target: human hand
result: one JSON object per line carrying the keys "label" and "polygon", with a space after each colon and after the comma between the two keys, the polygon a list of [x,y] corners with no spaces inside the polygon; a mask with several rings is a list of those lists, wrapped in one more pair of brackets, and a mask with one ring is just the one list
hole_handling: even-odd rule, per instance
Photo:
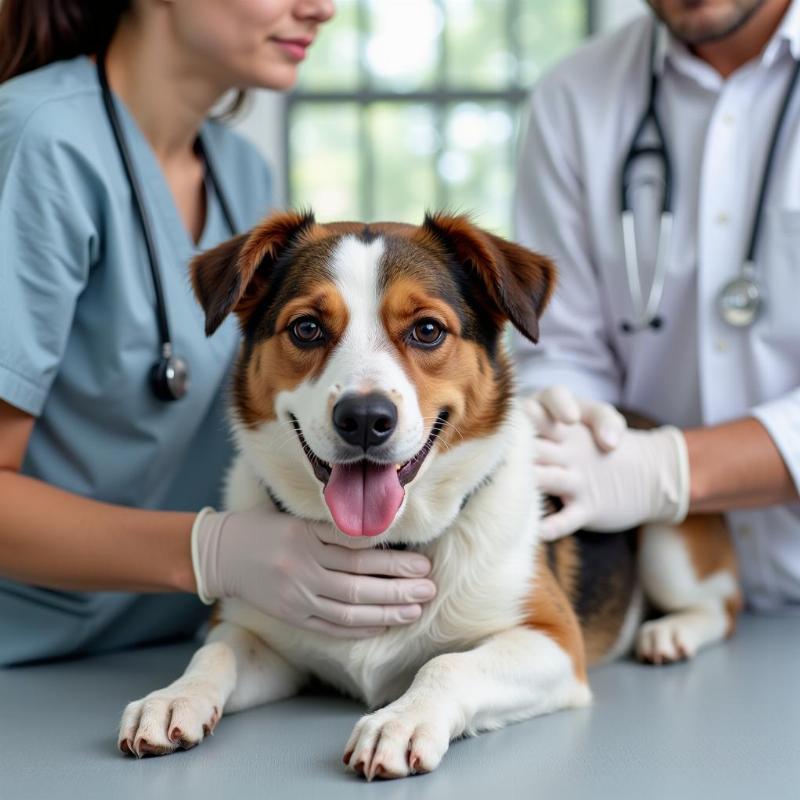
{"label": "human hand", "polygon": [[609,452],[617,446],[627,428],[627,424],[623,415],[611,404],[577,397],[570,389],[563,385],[555,385],[534,393],[525,398],[522,405],[532,422],[537,432],[549,428],[555,421],[567,424],[582,423],[591,431],[596,445],[604,452]]}
{"label": "human hand", "polygon": [[536,455],[538,488],[541,492],[559,497],[563,504],[562,510],[541,520],[541,535],[544,540],[553,540],[582,529],[598,531],[618,531],[628,529],[646,521],[681,522],[686,515],[689,502],[689,472],[687,451],[683,434],[677,428],[666,426],[646,431],[626,430],[615,450],[606,454],[599,450],[589,429],[583,424],[551,423],[543,428],[536,440]]}
{"label": "human hand", "polygon": [[192,556],[198,594],[205,603],[214,598],[238,597],[266,614],[299,627],[345,638],[363,638],[384,632],[387,626],[403,625],[418,619],[422,612],[421,604],[435,596],[435,584],[424,577],[430,572],[430,562],[422,555],[403,551],[368,549],[353,550],[337,543],[337,534],[331,525],[303,521],[286,514],[264,509],[242,512],[217,512],[209,508],[201,511],[196,517],[192,532]]}

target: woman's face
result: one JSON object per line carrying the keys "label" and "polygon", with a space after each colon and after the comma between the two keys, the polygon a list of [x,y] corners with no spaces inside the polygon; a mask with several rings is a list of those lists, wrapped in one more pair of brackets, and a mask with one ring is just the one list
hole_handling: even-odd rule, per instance
{"label": "woman's face", "polygon": [[173,29],[180,43],[186,47],[199,68],[207,71],[229,88],[267,88],[281,90],[289,89],[296,81],[298,67],[315,37],[319,27],[334,15],[334,0],[170,0]]}

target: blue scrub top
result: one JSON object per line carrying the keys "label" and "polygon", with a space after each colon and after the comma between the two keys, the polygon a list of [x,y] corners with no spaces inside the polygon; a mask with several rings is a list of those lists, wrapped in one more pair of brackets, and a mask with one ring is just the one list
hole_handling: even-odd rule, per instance
{"label": "blue scrub top", "polygon": [[[120,101],[116,102],[153,224],[174,350],[189,361],[192,385],[187,396],[173,404],[160,401],[151,392],[147,376],[159,353],[154,292],[143,238],[121,162],[103,106],[94,64],[85,56],[49,65],[0,85],[0,398],[37,417],[21,472],[79,495],[131,507],[192,511],[218,503],[222,476],[232,454],[225,421],[224,385],[239,340],[235,319],[228,319],[212,339],[205,338],[203,313],[192,293],[186,265],[194,254],[231,237],[217,198],[209,187],[205,227],[197,245],[190,239],[151,146]],[[54,591],[0,579],[0,665],[107,649],[191,633],[207,611],[195,597],[177,594],[82,593]],[[269,171],[254,147],[221,124],[208,121],[200,133],[240,232],[249,228],[271,209],[272,187]]]}

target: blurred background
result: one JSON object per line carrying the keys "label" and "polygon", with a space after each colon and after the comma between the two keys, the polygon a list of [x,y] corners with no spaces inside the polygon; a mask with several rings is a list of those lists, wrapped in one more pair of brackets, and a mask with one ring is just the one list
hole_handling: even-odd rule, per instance
{"label": "blurred background", "polygon": [[543,72],[592,34],[609,29],[646,10],[644,0],[337,0],[338,14],[323,30],[302,67],[300,84],[292,94],[284,97],[258,92],[237,126],[262,149],[275,171],[279,205],[312,207],[321,221],[335,219],[419,221],[427,207],[473,212],[480,224],[503,234],[510,234],[515,155],[529,89]]}

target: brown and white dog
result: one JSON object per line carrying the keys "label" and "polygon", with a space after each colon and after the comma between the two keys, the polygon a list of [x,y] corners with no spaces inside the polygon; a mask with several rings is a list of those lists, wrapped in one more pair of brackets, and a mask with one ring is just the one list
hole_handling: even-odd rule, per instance
{"label": "brown and white dog", "polygon": [[[590,703],[586,666],[636,648],[641,658],[657,663],[685,658],[732,631],[740,598],[731,546],[718,518],[693,518],[680,527],[652,526],[637,535],[579,535],[545,547],[537,536],[542,503],[535,489],[532,426],[516,398],[502,331],[507,321],[535,342],[539,318],[555,283],[555,268],[546,258],[481,230],[463,216],[429,215],[422,225],[340,223],[321,225],[309,214],[285,213],[197,258],[192,267],[193,286],[206,314],[208,335],[233,311],[239,318],[244,339],[233,383],[232,419],[239,454],[227,481],[227,506],[239,510],[272,505],[272,497],[297,518],[336,523],[342,543],[354,547],[405,545],[429,556],[438,592],[418,621],[365,640],[343,640],[294,628],[236,600],[223,600],[207,640],[178,681],[126,706],[118,746],[131,755],[160,754],[198,744],[223,714],[293,695],[313,675],[378,709],[357,723],[345,750],[345,764],[367,777],[399,777],[436,768],[453,739],[547,712]],[[644,623],[645,599],[667,616]]]}

